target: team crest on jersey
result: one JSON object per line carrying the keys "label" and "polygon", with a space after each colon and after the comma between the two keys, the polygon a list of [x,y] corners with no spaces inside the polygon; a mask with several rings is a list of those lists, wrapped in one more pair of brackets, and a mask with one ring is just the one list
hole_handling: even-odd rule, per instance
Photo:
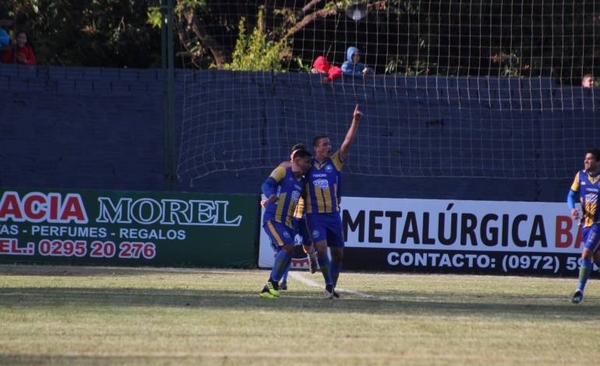
{"label": "team crest on jersey", "polygon": [[333,169],[332,165],[328,164],[327,164],[324,169],[327,173],[331,173],[333,170]]}
{"label": "team crest on jersey", "polygon": [[317,239],[319,236],[319,232],[318,230],[314,230],[312,233],[312,237],[313,239]]}

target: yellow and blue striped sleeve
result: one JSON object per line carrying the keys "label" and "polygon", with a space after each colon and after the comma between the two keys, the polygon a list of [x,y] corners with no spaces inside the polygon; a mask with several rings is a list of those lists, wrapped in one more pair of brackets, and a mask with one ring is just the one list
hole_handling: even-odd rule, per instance
{"label": "yellow and blue striped sleeve", "polygon": [[575,192],[579,192],[580,188],[580,176],[579,171],[575,176],[575,177],[571,186],[571,190]]}

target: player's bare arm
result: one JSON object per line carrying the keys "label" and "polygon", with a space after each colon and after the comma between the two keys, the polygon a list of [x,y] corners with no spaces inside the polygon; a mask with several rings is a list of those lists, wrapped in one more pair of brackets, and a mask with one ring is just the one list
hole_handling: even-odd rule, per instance
{"label": "player's bare arm", "polygon": [[340,158],[345,161],[349,152],[350,147],[352,144],[355,138],[359,123],[363,115],[359,109],[359,105],[356,104],[353,114],[352,122],[348,130],[344,140],[340,147]]}

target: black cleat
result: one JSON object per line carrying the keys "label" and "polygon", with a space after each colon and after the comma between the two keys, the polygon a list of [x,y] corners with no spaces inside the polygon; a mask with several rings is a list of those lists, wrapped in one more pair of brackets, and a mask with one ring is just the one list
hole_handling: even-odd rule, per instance
{"label": "black cleat", "polygon": [[325,298],[328,299],[332,299],[334,298],[334,294],[333,285],[326,285],[324,293]]}
{"label": "black cleat", "polygon": [[576,290],[574,294],[572,295],[571,300],[572,303],[577,304],[581,303],[583,300],[583,293],[580,289]]}

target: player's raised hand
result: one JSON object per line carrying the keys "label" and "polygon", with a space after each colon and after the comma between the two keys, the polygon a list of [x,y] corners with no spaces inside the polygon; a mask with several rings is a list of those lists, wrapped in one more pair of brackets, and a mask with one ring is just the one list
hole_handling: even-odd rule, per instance
{"label": "player's raised hand", "polygon": [[363,114],[359,109],[359,105],[357,103],[356,105],[353,114],[353,118],[357,121],[358,121],[362,118]]}

